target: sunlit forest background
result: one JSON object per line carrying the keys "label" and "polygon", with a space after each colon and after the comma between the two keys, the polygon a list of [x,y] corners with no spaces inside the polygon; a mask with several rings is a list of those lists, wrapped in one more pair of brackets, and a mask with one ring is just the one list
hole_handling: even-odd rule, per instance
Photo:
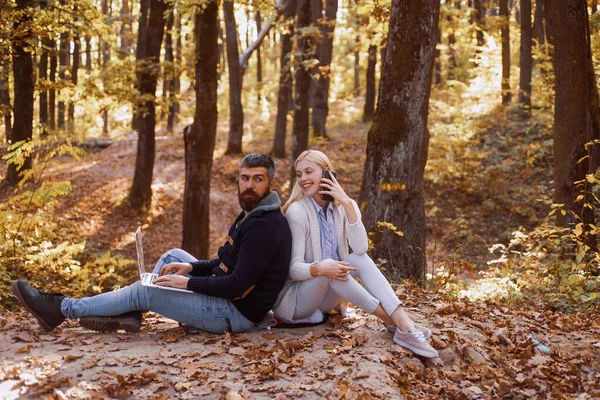
{"label": "sunlit forest background", "polygon": [[[33,2],[11,0],[0,5],[0,131],[3,154],[0,215],[0,308],[14,307],[8,287],[16,277],[27,277],[46,287],[78,296],[114,289],[135,279],[133,231],[142,224],[148,245],[147,264],[152,264],[165,249],[181,246],[184,221],[182,216],[185,178],[184,128],[193,124],[197,101],[195,67],[203,38],[197,36],[194,21],[210,3],[202,0],[151,1],[111,0],[53,0]],[[566,212],[554,199],[554,83],[553,50],[542,0],[444,0],[441,5],[429,106],[428,127],[430,136],[424,178],[426,225],[426,265],[419,283],[429,292],[506,302],[529,302],[566,310],[596,309],[600,303],[599,252],[583,238],[593,229],[579,221],[557,227],[556,215]],[[305,27],[295,26],[296,10],[289,11],[284,2],[248,1],[222,3],[218,10],[217,127],[210,190],[210,228],[206,256],[214,255],[238,210],[236,190],[237,168],[244,153],[261,152],[275,155],[280,193],[285,200],[290,191],[295,97],[294,74],[302,67],[310,71],[308,107],[313,110],[308,147],[322,150],[332,159],[345,190],[359,202],[366,156],[367,136],[374,116],[386,47],[391,1],[342,0],[321,2]],[[147,102],[154,103],[156,146],[150,197],[132,199],[140,122],[148,118]],[[19,126],[19,89],[13,62],[16,44],[31,54],[34,89],[32,137],[23,142],[11,136]],[[599,18],[594,0],[588,4],[591,51],[597,72]],[[142,53],[151,51],[151,37],[157,40],[152,18],[163,20],[157,64]],[[390,266],[389,256],[376,254],[377,263],[395,282],[407,277]],[[522,60],[523,23],[532,42],[530,65]],[[312,56],[298,61],[299,45],[312,40]],[[596,194],[596,176],[593,170],[585,178],[587,192]],[[392,230],[400,241],[404,233],[383,221],[371,230]],[[523,96],[522,69],[531,71],[530,91]],[[143,88],[143,77],[156,79],[156,94]],[[324,116],[318,88],[327,79]],[[27,167],[11,178],[9,164]],[[529,18],[523,18],[523,3],[529,4]],[[289,95],[279,93],[287,81]],[[163,7],[153,16],[157,2]],[[401,74],[401,65],[391,67]]]}

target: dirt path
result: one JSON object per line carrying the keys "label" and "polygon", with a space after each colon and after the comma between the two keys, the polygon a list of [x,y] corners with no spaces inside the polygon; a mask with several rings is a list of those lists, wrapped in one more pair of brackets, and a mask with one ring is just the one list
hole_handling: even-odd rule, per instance
{"label": "dirt path", "polygon": [[[160,399],[183,398],[231,399],[248,398],[366,399],[425,398],[474,399],[501,397],[516,399],[545,398],[567,398],[590,399],[600,397],[600,318],[581,315],[572,315],[459,301],[452,302],[436,296],[412,293],[408,300],[409,312],[432,329],[434,346],[440,351],[441,358],[433,360],[420,359],[392,343],[390,334],[374,318],[358,312],[355,317],[343,319],[334,316],[326,325],[292,330],[275,329],[243,334],[219,335],[187,330],[176,323],[153,314],[147,314],[139,334],[100,334],[80,328],[76,321],[70,321],[51,333],[42,333],[33,318],[20,314],[0,317],[0,397],[5,399],[22,398],[149,398]],[[553,353],[547,356],[526,337],[530,334]]]}

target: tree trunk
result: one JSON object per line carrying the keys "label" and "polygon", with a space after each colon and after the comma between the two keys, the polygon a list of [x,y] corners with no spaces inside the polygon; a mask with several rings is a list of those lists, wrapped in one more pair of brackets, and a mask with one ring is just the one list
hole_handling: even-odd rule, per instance
{"label": "tree trunk", "polygon": [[598,9],[597,4],[597,0],[592,0],[591,5],[592,14],[594,14]]}
{"label": "tree trunk", "polygon": [[[42,39],[42,50],[39,63],[39,83],[40,87],[39,92],[39,120],[42,131],[41,135],[46,136],[48,132],[48,93],[47,89],[48,81],[48,60],[49,62],[48,54],[51,44],[50,37],[45,35]],[[40,9],[45,10],[48,4],[47,0],[45,0],[40,2]]]}
{"label": "tree trunk", "polygon": [[[442,44],[442,34],[441,27],[438,23],[437,36],[437,42],[435,52],[434,69],[435,83],[438,84],[442,82],[442,65],[441,52],[440,48]],[[382,57],[382,64],[383,62],[383,55]]]}
{"label": "tree trunk", "polygon": [[[165,120],[168,115],[169,105],[169,101],[171,97],[171,88],[173,85],[173,63],[174,61],[172,39],[172,32],[174,24],[174,10],[171,9],[166,23],[165,42],[165,57],[164,55],[165,64],[163,68],[163,106],[161,110],[161,120]],[[169,127],[167,123],[167,132],[172,134],[173,126]]]}
{"label": "tree trunk", "polygon": [[534,19],[532,36],[537,40],[537,45],[544,45],[545,43],[544,22],[543,24],[544,14],[544,6],[543,8],[544,0],[536,0],[536,6]]}
{"label": "tree trunk", "polygon": [[484,39],[482,19],[482,0],[474,0],[473,5],[473,14],[474,22],[476,30],[476,34],[477,46],[480,47],[484,45]]}
{"label": "tree trunk", "polygon": [[360,53],[358,50],[360,47],[360,39],[358,35],[357,34],[355,41],[356,50],[354,52],[354,92],[353,90],[354,96],[358,96],[360,93],[360,79],[359,75],[360,69]]}
{"label": "tree trunk", "polygon": [[[105,68],[110,61],[110,54],[111,50],[109,41],[100,39],[99,44],[102,50],[102,67]],[[109,25],[112,17],[112,0],[102,0],[102,12],[105,17],[106,24]],[[103,136],[108,137],[108,107],[105,106],[102,110],[103,128]]]}
{"label": "tree trunk", "polygon": [[[263,80],[262,75],[262,65],[261,50],[261,46],[259,46],[256,51],[257,53],[257,93],[259,105],[260,107],[261,98],[262,84]],[[262,23],[260,11],[256,11],[256,24],[257,32],[260,32],[262,28]]]}
{"label": "tree trunk", "polygon": [[520,105],[529,111],[531,106],[531,99],[532,57],[532,35],[531,12],[531,0],[520,0],[521,14],[521,33],[520,56],[520,87],[518,100]]}
{"label": "tree trunk", "polygon": [[120,58],[123,59],[130,55],[131,48],[131,25],[132,21],[131,16],[131,11],[129,5],[129,0],[122,0],[121,17],[120,40]]}
{"label": "tree trunk", "polygon": [[502,18],[501,30],[502,44],[502,84],[501,88],[502,92],[502,104],[507,104],[511,102],[512,97],[510,89],[510,44],[509,17],[508,0],[500,0],[500,15]]}
{"label": "tree trunk", "polygon": [[[296,173],[294,163],[297,158],[302,152],[308,148],[309,130],[309,90],[311,79],[309,70],[304,67],[306,61],[312,59],[313,47],[313,38],[307,33],[297,38],[297,44],[295,76],[295,88],[294,92],[295,100],[294,114],[292,132],[292,148],[290,172],[290,182],[292,187],[295,181]],[[297,5],[297,30],[301,31],[311,25],[312,17],[312,0],[298,0]]]}
{"label": "tree trunk", "polygon": [[[600,139],[600,122],[598,94],[593,68],[589,27],[586,2],[579,0],[560,0],[552,3],[551,7],[546,7],[546,13],[551,15],[548,31],[553,33],[554,41],[555,71],[554,156],[555,203],[564,204],[565,215],[557,213],[557,225],[563,227],[581,223],[588,244],[593,251],[597,248],[596,237],[588,233],[590,229],[588,224],[594,224],[593,210],[583,205],[594,203],[593,196],[586,180],[586,174],[594,174],[599,164],[597,145],[591,147],[586,151],[585,144],[591,141]],[[590,159],[579,161],[587,155],[591,155]],[[575,199],[580,195],[584,196],[580,202]]]}
{"label": "tree trunk", "polygon": [[[143,68],[142,64],[145,57],[145,47],[147,32],[149,14],[150,8],[150,0],[140,0],[140,11],[138,29],[138,33],[136,49],[136,68]],[[142,107],[138,100],[140,91],[139,82],[136,80],[135,87],[137,93],[134,97],[133,101],[132,130],[138,130],[140,114],[139,109]]]}
{"label": "tree trunk", "polygon": [[86,35],[85,40],[86,46],[85,50],[86,58],[86,62],[85,67],[86,71],[91,72],[92,66],[91,39],[90,35]]}
{"label": "tree trunk", "polygon": [[5,128],[5,135],[4,142],[12,141],[12,108],[10,98],[9,82],[10,64],[10,59],[8,55],[8,51],[0,51],[0,112],[3,116]]}
{"label": "tree trunk", "polygon": [[291,93],[293,78],[290,67],[290,62],[292,55],[292,38],[294,34],[294,21],[297,11],[297,0],[288,0],[284,12],[284,21],[280,40],[281,44],[280,70],[279,85],[277,101],[277,110],[276,123],[273,147],[271,152],[272,156],[283,158],[286,154],[285,144],[287,127],[287,118]]}
{"label": "tree trunk", "polygon": [[[32,19],[30,13],[25,13],[15,22],[12,46],[13,54],[14,103],[14,123],[11,136],[12,142],[28,141],[32,140],[33,124],[34,91],[33,70],[33,62],[31,52],[26,50],[26,43],[32,40],[34,36],[30,26]],[[24,164],[19,168],[16,164],[8,164],[7,177],[10,185],[16,186],[20,180],[19,173],[32,168],[32,161],[31,157],[26,157]],[[17,10],[23,10],[31,8],[32,4],[31,0],[17,0]]]}
{"label": "tree trunk", "polygon": [[367,154],[362,189],[365,209],[363,219],[368,230],[377,230],[373,240],[375,247],[373,254],[375,260],[386,259],[386,263],[382,267],[391,278],[411,277],[419,280],[423,279],[426,261],[425,246],[425,220],[423,174],[427,158],[429,134],[427,127],[429,95],[431,86],[440,7],[439,0],[392,0],[392,5],[389,26],[387,52],[383,66],[377,111],[368,135]]}
{"label": "tree trunk", "polygon": [[49,117],[48,121],[49,131],[55,131],[57,126],[56,125],[56,75],[58,63],[57,56],[55,40],[51,37],[50,41],[48,42],[49,46],[50,67],[49,74],[50,88],[48,92],[48,111]]}
{"label": "tree trunk", "polygon": [[195,13],[196,35],[196,62],[195,66],[196,86],[196,107],[194,119],[189,135],[185,141],[186,165],[186,176],[184,196],[183,223],[183,237],[182,248],[199,259],[209,259],[208,251],[209,243],[209,212],[211,176],[215,143],[218,111],[217,106],[217,66],[219,61],[218,40],[218,2],[211,1],[202,14]]}
{"label": "tree trunk", "polygon": [[172,133],[174,127],[177,123],[178,120],[177,115],[179,111],[179,104],[177,99],[180,89],[180,72],[182,57],[181,23],[181,15],[178,11],[175,20],[176,35],[175,48],[175,64],[173,72],[174,73],[173,77],[172,86],[170,91],[169,108],[169,114],[167,122],[167,130],[170,127]]}
{"label": "tree trunk", "polygon": [[[77,35],[74,39],[74,46],[72,68],[72,82],[74,87],[76,88],[78,83],[78,72],[80,61],[80,49],[81,45],[80,43],[80,39]],[[75,105],[72,99],[68,104],[68,119],[67,117],[68,125],[68,131],[71,136],[74,131],[74,121]]]}
{"label": "tree trunk", "polygon": [[318,78],[316,82],[314,96],[314,106],[312,114],[312,119],[313,135],[316,137],[323,137],[328,138],[326,127],[326,122],[329,110],[328,105],[328,100],[331,72],[331,64],[333,49],[333,40],[338,3],[338,0],[325,0],[325,11],[324,20],[320,25],[322,38],[319,45],[318,58],[319,61]]}
{"label": "tree trunk", "polygon": [[229,93],[230,115],[230,126],[226,154],[237,154],[242,153],[243,119],[243,109],[241,101],[241,97],[242,83],[239,58],[237,30],[232,1],[224,1],[223,8],[226,30],[227,53],[229,74]]}
{"label": "tree trunk", "polygon": [[144,50],[143,66],[137,70],[136,74],[140,91],[140,97],[145,99],[139,114],[138,144],[137,149],[135,171],[129,198],[132,208],[139,210],[150,205],[152,192],[151,188],[155,153],[155,126],[156,122],[155,107],[155,101],[157,82],[160,72],[160,53],[165,23],[164,15],[167,8],[167,3],[160,0],[150,0],[148,20],[145,39],[142,43]]}
{"label": "tree trunk", "polygon": [[375,71],[377,55],[377,45],[371,44],[368,49],[368,65],[366,73],[366,95],[363,113],[363,122],[367,122],[372,120],[374,115],[375,109]]}
{"label": "tree trunk", "polygon": [[225,51],[225,40],[224,31],[220,20],[218,25],[219,43],[219,67],[220,65],[219,74],[219,80],[220,82],[221,75],[225,73],[227,69],[227,61]]}
{"label": "tree trunk", "polygon": [[[59,61],[59,69],[58,73],[59,79],[59,84],[64,84],[66,73],[69,67],[69,55],[70,49],[69,32],[63,32],[60,34]],[[63,100],[59,100],[58,105],[58,116],[57,114],[58,129],[65,129],[65,104]],[[59,92],[60,95],[60,89]]]}

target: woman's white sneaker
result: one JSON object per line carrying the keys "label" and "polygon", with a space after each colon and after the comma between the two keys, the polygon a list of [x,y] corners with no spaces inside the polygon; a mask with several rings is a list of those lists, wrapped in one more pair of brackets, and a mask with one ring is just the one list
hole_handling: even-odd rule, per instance
{"label": "woman's white sneaker", "polygon": [[397,328],[396,329],[392,340],[397,344],[409,350],[418,355],[428,358],[435,358],[439,357],[438,352],[431,346],[429,344],[424,334],[421,330],[417,330],[409,332],[404,332]]}

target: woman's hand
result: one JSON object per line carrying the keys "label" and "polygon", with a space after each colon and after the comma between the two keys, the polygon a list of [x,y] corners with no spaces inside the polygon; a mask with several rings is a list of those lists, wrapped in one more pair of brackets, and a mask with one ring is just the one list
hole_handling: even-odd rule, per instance
{"label": "woman's hand", "polygon": [[324,276],[329,278],[343,281],[348,280],[348,274],[352,271],[357,270],[357,268],[349,266],[347,262],[340,261],[336,261],[329,259],[325,260],[311,266],[311,275],[315,276]]}
{"label": "woman's hand", "polygon": [[187,274],[191,272],[193,268],[190,263],[174,262],[163,266],[159,272],[159,276],[163,276],[168,274],[173,273],[177,275],[183,275]]}
{"label": "woman's hand", "polygon": [[358,219],[358,216],[355,210],[352,202],[350,198],[344,191],[333,174],[330,174],[332,180],[323,178],[322,177],[320,186],[329,190],[324,190],[317,192],[320,194],[329,194],[343,206],[350,224],[356,223]]}
{"label": "woman's hand", "polygon": [[161,286],[165,286],[177,288],[187,289],[187,285],[190,278],[185,276],[174,274],[160,276],[152,282],[155,284]]}
{"label": "woman's hand", "polygon": [[320,185],[322,189],[317,193],[322,194],[326,194],[331,195],[334,199],[343,204],[348,203],[350,200],[349,196],[345,193],[341,186],[333,174],[330,174],[331,179],[321,178],[321,182]]}

